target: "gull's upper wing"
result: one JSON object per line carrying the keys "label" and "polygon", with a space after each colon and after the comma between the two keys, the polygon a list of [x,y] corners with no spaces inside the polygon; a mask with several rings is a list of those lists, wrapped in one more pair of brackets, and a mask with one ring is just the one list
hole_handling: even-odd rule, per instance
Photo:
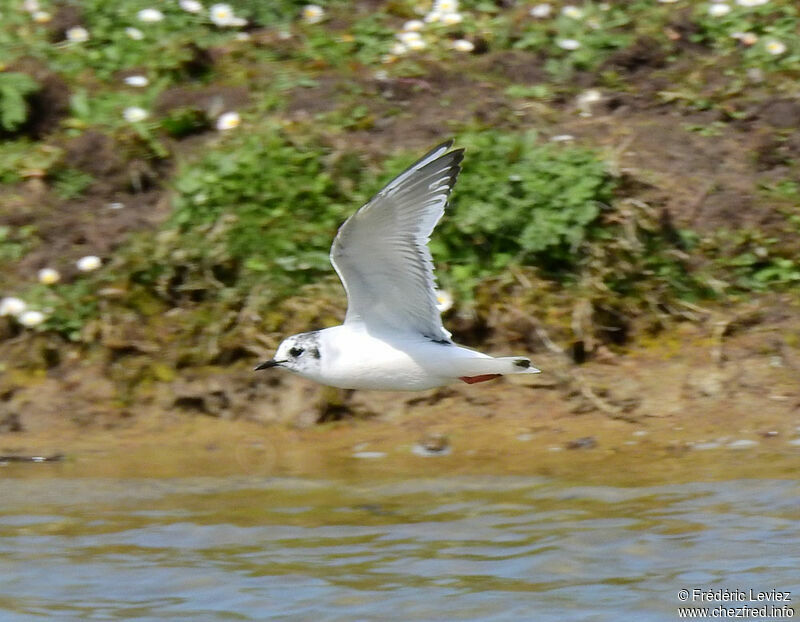
{"label": "gull's upper wing", "polygon": [[363,323],[368,330],[406,332],[421,334],[434,340],[449,339],[450,334],[443,328],[436,304],[432,258],[427,246],[431,232],[443,213],[451,190],[459,172],[464,150],[449,151],[452,140],[438,146],[398,176],[341,226],[331,248],[331,261],[347,292],[349,304],[344,324]]}

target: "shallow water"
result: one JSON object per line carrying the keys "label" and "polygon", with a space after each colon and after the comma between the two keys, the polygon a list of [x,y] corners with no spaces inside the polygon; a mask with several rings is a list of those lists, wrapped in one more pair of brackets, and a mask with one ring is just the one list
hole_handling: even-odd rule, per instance
{"label": "shallow water", "polygon": [[374,482],[360,480],[257,477],[127,479],[27,476],[28,465],[4,468],[0,482],[0,620],[298,620],[676,620],[678,606],[680,588],[782,590],[800,599],[800,485],[793,480],[750,480],[641,487],[580,486],[545,478],[472,476],[402,479]]}

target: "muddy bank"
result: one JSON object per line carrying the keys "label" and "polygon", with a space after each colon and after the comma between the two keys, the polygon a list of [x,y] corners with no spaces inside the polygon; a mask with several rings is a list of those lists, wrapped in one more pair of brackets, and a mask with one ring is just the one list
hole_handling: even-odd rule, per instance
{"label": "muddy bank", "polygon": [[791,475],[800,465],[800,350],[797,339],[800,315],[788,299],[783,305],[739,314],[717,315],[703,323],[684,323],[626,351],[610,352],[578,367],[565,356],[543,350],[533,356],[543,375],[501,380],[476,386],[454,386],[416,394],[332,391],[286,374],[255,374],[247,366],[204,370],[202,378],[157,383],[149,399],[123,406],[113,404],[114,392],[84,364],[77,363],[71,372],[28,378],[29,386],[2,394],[0,455],[65,455],[59,465],[16,465],[8,468],[61,469],[84,475],[168,475],[175,472],[278,475],[339,473],[424,474],[431,468],[453,473],[523,473],[603,480],[639,482],[671,479]]}

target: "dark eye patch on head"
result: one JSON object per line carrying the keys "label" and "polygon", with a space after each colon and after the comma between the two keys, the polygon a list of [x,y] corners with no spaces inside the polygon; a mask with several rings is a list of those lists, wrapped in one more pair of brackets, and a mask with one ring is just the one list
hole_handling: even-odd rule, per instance
{"label": "dark eye patch on head", "polygon": [[293,357],[298,357],[303,354],[304,350],[304,348],[296,347],[294,347],[289,350],[289,354]]}

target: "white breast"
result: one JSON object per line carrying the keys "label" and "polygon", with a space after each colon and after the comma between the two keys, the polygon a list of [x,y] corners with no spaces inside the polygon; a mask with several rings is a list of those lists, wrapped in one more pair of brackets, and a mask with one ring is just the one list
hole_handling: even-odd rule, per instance
{"label": "white breast", "polygon": [[364,330],[348,325],[343,325],[323,330],[320,334],[322,356],[319,377],[312,378],[319,382],[340,388],[390,390],[422,390],[446,384],[450,379],[439,375],[424,366],[425,361],[413,357],[404,349],[371,335]]}

